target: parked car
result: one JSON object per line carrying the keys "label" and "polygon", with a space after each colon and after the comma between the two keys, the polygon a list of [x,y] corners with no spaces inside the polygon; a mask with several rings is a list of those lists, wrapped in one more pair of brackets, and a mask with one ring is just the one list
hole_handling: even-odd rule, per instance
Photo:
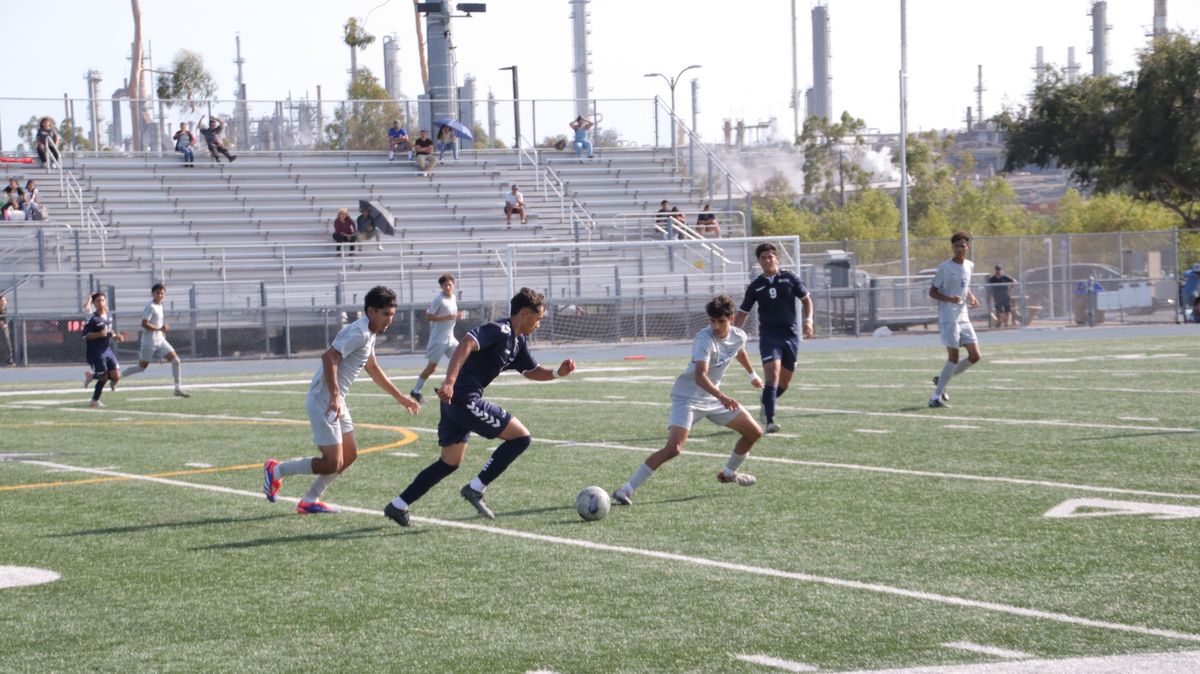
{"label": "parked car", "polygon": [[1156,282],[1149,279],[1126,278],[1117,267],[1096,263],[1075,263],[1068,265],[1057,265],[1051,268],[1043,267],[1028,269],[1021,273],[1020,279],[1027,304],[1048,307],[1052,287],[1060,315],[1066,307],[1063,302],[1069,302],[1075,314],[1079,314],[1078,307],[1074,307],[1077,289],[1091,278],[1097,283],[1101,292],[1097,299],[1097,308],[1102,312],[1120,310],[1132,313],[1150,313],[1154,311],[1156,302],[1155,291]]}

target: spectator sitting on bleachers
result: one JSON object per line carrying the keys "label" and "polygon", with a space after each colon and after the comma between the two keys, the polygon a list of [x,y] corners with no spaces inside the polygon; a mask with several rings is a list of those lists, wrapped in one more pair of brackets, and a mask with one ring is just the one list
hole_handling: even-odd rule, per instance
{"label": "spectator sitting on bleachers", "polygon": [[45,220],[47,214],[45,209],[40,202],[40,192],[34,180],[31,179],[27,181],[25,188],[25,219],[28,220],[40,221]]}
{"label": "spectator sitting on bleachers", "polygon": [[437,148],[439,151],[439,161],[444,160],[444,155],[447,149],[451,150],[452,158],[458,160],[458,146],[456,140],[456,134],[453,128],[448,125],[442,125],[439,130],[437,136]]}
{"label": "spectator sitting on bleachers", "polygon": [[184,160],[184,166],[189,167],[194,166],[194,151],[193,149],[196,144],[195,136],[189,131],[187,122],[181,122],[179,130],[172,137],[175,142],[175,151],[182,153]]}
{"label": "spectator sitting on bleachers", "polygon": [[370,213],[370,209],[364,206],[360,210],[360,214],[357,219],[356,223],[356,227],[358,234],[358,240],[364,242],[372,238],[376,241],[378,250],[382,251],[383,247],[380,238],[380,234],[377,228],[373,224]]}
{"label": "spectator sitting on bleachers", "polygon": [[50,117],[46,116],[39,121],[35,142],[38,156],[43,166],[47,166],[49,157],[53,157],[55,165],[60,159],[59,136]]}
{"label": "spectator sitting on bleachers", "polygon": [[683,215],[677,207],[672,207],[668,199],[661,200],[661,207],[658,212],[657,223],[665,230],[664,239],[672,239],[679,238],[675,227],[685,225],[686,221]]}
{"label": "spectator sitting on bleachers", "polygon": [[437,159],[433,157],[434,143],[428,136],[427,131],[421,129],[418,140],[414,144],[414,149],[417,168],[421,172],[426,173],[432,169],[437,163]]}
{"label": "spectator sitting on bleachers", "polygon": [[[9,184],[4,190],[4,204],[0,208],[0,216],[5,220],[27,219],[24,216],[25,200],[26,196],[25,192],[20,186],[16,178],[9,178]],[[20,213],[21,217],[16,216]]]}
{"label": "spectator sitting on bleachers", "polygon": [[577,157],[581,157],[583,151],[586,150],[588,158],[593,158],[593,144],[588,135],[589,130],[594,126],[593,122],[580,115],[569,124],[574,133],[574,137],[573,146]]}
{"label": "spectator sitting on bleachers", "polygon": [[215,117],[210,116],[207,128],[202,124],[198,122],[197,127],[201,135],[205,137],[208,150],[214,161],[220,162],[218,153],[224,154],[231,163],[237,159],[236,155],[232,155],[223,144],[221,137],[225,124]]}
{"label": "spectator sitting on bleachers", "polygon": [[517,185],[513,185],[510,193],[505,196],[505,203],[504,210],[506,217],[506,225],[511,227],[511,219],[514,212],[520,215],[520,224],[526,224],[527,220],[523,196]]}
{"label": "spectator sitting on bleachers", "polygon": [[334,231],[332,235],[333,240],[339,244],[335,246],[338,256],[342,256],[343,252],[343,244],[349,255],[353,257],[356,247],[354,244],[357,240],[357,229],[356,222],[349,217],[347,208],[340,208],[334,223]]}
{"label": "spectator sitting on bleachers", "polygon": [[394,120],[391,127],[387,131],[389,143],[388,160],[392,162],[396,150],[407,153],[407,158],[411,160],[413,155],[410,139],[405,129],[401,127],[399,120]]}
{"label": "spectator sitting on bleachers", "polygon": [[709,238],[720,238],[720,227],[716,215],[712,212],[711,203],[705,203],[700,214],[697,216],[696,225],[697,234]]}

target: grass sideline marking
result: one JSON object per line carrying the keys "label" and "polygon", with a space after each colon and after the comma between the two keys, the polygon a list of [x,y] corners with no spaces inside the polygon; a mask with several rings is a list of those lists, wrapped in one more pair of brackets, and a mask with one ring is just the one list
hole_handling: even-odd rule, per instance
{"label": "grass sideline marking", "polygon": [[997,662],[873,670],[861,670],[844,674],[1127,674],[1131,672],[1153,672],[1157,674],[1193,674],[1200,670],[1200,651],[1183,651],[1177,652],[1085,657],[1058,659],[1026,660],[1015,662]]}
{"label": "grass sideline marking", "polygon": [[817,667],[808,664],[780,658],[763,654],[736,654],[732,656],[737,660],[745,662],[764,666],[789,672],[799,673],[820,671]]}
{"label": "grass sideline marking", "polygon": [[1033,658],[1033,655],[1025,652],[978,644],[973,642],[963,641],[943,643],[942,646],[953,649],[1010,659],[1026,659]]}
{"label": "grass sideline marking", "polygon": [[[668,552],[568,538],[473,523],[414,516],[412,521],[450,528],[494,534],[529,541],[562,545],[597,551],[617,553],[759,576],[875,593],[965,608],[977,609],[1020,617],[1038,619],[1098,629],[1200,643],[1200,634],[1092,619],[1068,614],[1013,606],[999,603],[864,582],[722,561]],[[72,469],[80,472],[239,496],[263,498],[262,493],[208,484],[181,481],[160,477],[94,469],[38,460],[26,460],[29,464],[58,469]],[[383,518],[382,510],[337,504],[343,512],[350,512]],[[281,496],[278,500],[296,503],[298,498]]]}

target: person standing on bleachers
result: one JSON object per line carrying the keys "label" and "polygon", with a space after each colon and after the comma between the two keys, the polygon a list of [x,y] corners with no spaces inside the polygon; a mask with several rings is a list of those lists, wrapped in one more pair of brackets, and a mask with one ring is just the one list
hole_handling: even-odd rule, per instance
{"label": "person standing on bleachers", "polygon": [[210,116],[207,128],[203,125],[198,123],[197,127],[202,135],[205,137],[208,150],[214,161],[220,162],[218,153],[224,154],[231,164],[236,159],[236,155],[232,155],[223,144],[221,137],[225,124],[215,117]]}
{"label": "person standing on bleachers", "polygon": [[60,161],[59,136],[49,116],[40,119],[35,140],[37,154],[44,167],[49,163],[48,159],[52,156],[55,164]]}
{"label": "person standing on bleachers", "polygon": [[380,238],[379,230],[375,227],[370,214],[370,209],[364,206],[360,210],[360,214],[356,221],[356,226],[358,234],[358,240],[364,242],[373,238],[376,241],[378,250],[382,251],[383,247]]}
{"label": "person standing on bleachers", "polygon": [[181,122],[179,130],[172,136],[175,143],[175,151],[182,153],[184,158],[184,166],[189,167],[194,166],[194,151],[193,149],[196,144],[195,136],[190,132],[187,122]]}
{"label": "person standing on bleachers", "polygon": [[348,217],[348,209],[340,208],[334,223],[334,231],[332,237],[337,244],[335,247],[338,257],[343,255],[343,244],[349,256],[354,256],[356,247],[354,244],[357,240],[357,229],[356,222]]}
{"label": "person standing on bleachers", "polygon": [[428,131],[421,130],[417,141],[415,141],[414,146],[416,164],[419,171],[427,174],[436,164],[438,160],[433,156],[434,146],[433,140],[428,137]]}

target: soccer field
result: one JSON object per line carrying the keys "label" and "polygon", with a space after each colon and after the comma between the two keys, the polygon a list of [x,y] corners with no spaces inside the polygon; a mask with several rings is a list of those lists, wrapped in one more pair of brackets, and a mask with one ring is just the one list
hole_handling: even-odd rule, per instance
{"label": "soccer field", "polygon": [[[782,433],[761,439],[741,469],[759,477],[750,489],[716,482],[735,434],[704,422],[681,457],[668,463],[636,493],[633,507],[617,507],[601,522],[583,522],[574,510],[575,494],[589,484],[613,490],[665,439],[670,387],[690,351],[638,361],[581,360],[579,373],[541,384],[505,374],[486,393],[532,429],[534,444],[487,493],[498,520],[481,520],[457,492],[479,469],[496,443],[473,438],[464,466],[413,507],[415,527],[404,530],[382,516],[381,508],[436,456],[437,404],[411,418],[366,378],[349,395],[363,455],[326,493],[341,515],[299,517],[293,509],[311,478],[289,477],[275,505],[261,495],[263,460],[315,455],[303,404],[308,376],[255,374],[190,380],[191,399],[174,398],[163,366],[105,393],[106,410],[87,409],[88,391],[55,383],[0,386],[0,671],[690,672],[913,671],[1200,672],[1200,422],[1196,421],[1200,339],[1179,337],[990,345],[984,337],[984,362],[951,382],[951,410],[925,406],[945,353],[939,346],[803,353],[794,385],[780,401]],[[756,411],[757,395],[736,366],[722,388]],[[43,569],[60,576],[52,582],[6,588],[27,577],[8,567]],[[388,369],[405,391],[416,372]]]}

